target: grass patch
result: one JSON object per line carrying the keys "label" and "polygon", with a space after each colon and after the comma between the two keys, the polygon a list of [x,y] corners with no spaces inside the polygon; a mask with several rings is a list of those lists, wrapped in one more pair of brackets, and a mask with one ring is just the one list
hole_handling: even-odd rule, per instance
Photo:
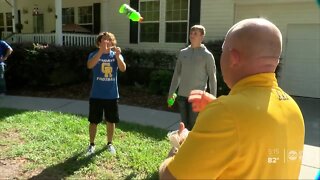
{"label": "grass patch", "polygon": [[[60,179],[77,179],[81,178],[102,179],[157,179],[158,175],[158,166],[166,156],[170,146],[166,138],[166,130],[156,128],[121,122],[116,125],[114,140],[114,145],[117,151],[115,156],[110,155],[105,147],[106,139],[106,128],[104,124],[99,124],[96,139],[96,151],[94,155],[90,156],[85,155],[89,140],[88,133],[88,126],[87,117],[46,111],[26,111],[3,108],[0,108],[0,135],[5,137],[0,139],[0,145],[6,148],[2,148],[0,158],[4,159],[19,158],[27,159],[27,163],[24,163],[23,172],[37,172],[26,178],[45,179],[49,178]],[[17,134],[14,138],[10,135]]]}

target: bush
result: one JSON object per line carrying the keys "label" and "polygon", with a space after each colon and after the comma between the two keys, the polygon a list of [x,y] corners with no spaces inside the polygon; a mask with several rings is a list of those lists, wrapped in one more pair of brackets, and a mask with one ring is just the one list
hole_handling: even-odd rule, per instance
{"label": "bush", "polygon": [[[50,45],[44,45],[28,43],[13,43],[12,46],[14,50],[7,63],[8,67],[6,74],[8,90],[26,86],[33,88],[43,88],[60,86],[73,84],[86,81],[91,80],[91,71],[87,69],[86,64],[89,53],[95,50],[95,47],[90,48],[84,47],[70,47]],[[119,84],[133,85],[138,84],[146,88],[149,87],[151,73],[156,70],[161,69],[169,69],[174,67],[176,56],[162,51],[140,52],[129,49],[124,49],[122,53],[125,59],[127,66],[127,71],[124,73],[119,73]]]}
{"label": "bush", "polygon": [[150,78],[149,90],[154,94],[163,95],[167,94],[169,90],[171,81],[173,75],[173,71],[169,70],[156,70],[152,72]]}
{"label": "bush", "polygon": [[[124,73],[119,73],[119,81],[121,84],[132,85],[137,85],[135,84],[153,89],[152,92],[154,92],[153,85],[150,85],[151,81],[156,81],[150,78],[159,73],[158,70],[161,69],[169,71],[173,69],[175,64],[176,58],[175,54],[167,53],[163,51],[152,51],[148,52],[142,51],[135,51],[131,49],[124,49],[122,53],[124,57],[127,67],[127,71]],[[169,83],[172,82],[170,78]],[[156,71],[153,75],[151,74]],[[167,84],[168,82],[164,83]],[[164,90],[159,90],[162,91]]]}
{"label": "bush", "polygon": [[122,53],[125,59],[126,63],[128,67],[143,68],[155,68],[166,69],[170,69],[174,68],[176,58],[175,54],[168,53],[164,51],[154,50],[146,52],[144,51],[135,51],[131,49],[124,49]]}
{"label": "bush", "polygon": [[9,89],[27,86],[34,87],[48,87],[65,85],[78,83],[88,79],[89,75],[89,72],[86,67],[86,62],[88,55],[93,49],[81,47],[64,47],[52,45],[43,45],[26,43],[24,44],[11,44],[14,51],[10,57],[7,64],[8,66],[6,74],[8,89]]}
{"label": "bush", "polygon": [[218,40],[214,41],[209,41],[205,43],[205,45],[209,51],[213,54],[215,60],[216,68],[217,86],[217,97],[221,96],[222,95],[226,95],[228,94],[230,90],[225,83],[223,79],[221,70],[220,65],[220,60],[222,52],[222,45],[224,41],[225,40]]}
{"label": "bush", "polygon": [[[70,47],[50,45],[46,46],[37,44],[27,43],[22,44],[21,43],[12,44],[14,51],[8,61],[8,68],[6,74],[8,89],[20,88],[26,86],[40,88],[68,85],[91,80],[91,71],[87,69],[86,64],[89,53],[95,50],[95,47],[88,48],[86,47]],[[152,51],[148,52],[142,51],[135,51],[131,49],[125,49],[121,52],[127,65],[127,71],[124,73],[119,72],[119,83],[127,85],[138,85],[149,89],[152,93],[161,94],[165,94],[169,89],[174,67],[177,58],[175,54],[164,52],[166,51]],[[224,40],[210,41],[205,43],[206,47],[214,54],[217,71],[217,81],[218,85],[217,96],[228,94],[229,90],[223,80],[221,73],[220,65],[221,47]]]}

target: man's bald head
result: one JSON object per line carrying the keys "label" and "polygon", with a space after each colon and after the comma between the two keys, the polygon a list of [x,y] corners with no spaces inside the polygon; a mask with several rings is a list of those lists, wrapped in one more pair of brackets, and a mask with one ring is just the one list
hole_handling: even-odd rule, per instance
{"label": "man's bald head", "polygon": [[269,21],[265,19],[259,18],[254,18],[250,19],[246,19],[239,22],[234,25],[228,32],[226,36],[231,42],[233,44],[233,48],[237,49],[249,56],[246,58],[274,58],[279,59],[281,54],[282,48],[282,36],[280,31],[274,24]]}
{"label": "man's bald head", "polygon": [[248,76],[261,73],[274,73],[278,64],[282,49],[282,36],[280,30],[272,23],[266,19],[258,18],[244,19],[231,27],[227,34],[222,48],[223,52],[221,58],[221,67],[224,80],[229,87],[230,88],[240,80]]}

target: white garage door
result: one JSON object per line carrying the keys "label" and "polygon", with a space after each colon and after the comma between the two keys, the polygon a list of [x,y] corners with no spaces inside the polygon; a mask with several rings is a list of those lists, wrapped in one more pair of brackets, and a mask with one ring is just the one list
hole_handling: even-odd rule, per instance
{"label": "white garage door", "polygon": [[287,38],[285,50],[285,54],[284,58],[282,62],[282,70],[280,75],[281,83],[282,88],[291,95],[320,98],[320,24],[293,24],[287,26]]}

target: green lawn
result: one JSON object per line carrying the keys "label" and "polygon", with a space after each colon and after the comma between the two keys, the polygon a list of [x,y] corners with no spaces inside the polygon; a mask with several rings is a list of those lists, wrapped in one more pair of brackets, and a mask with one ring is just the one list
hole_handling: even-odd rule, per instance
{"label": "green lawn", "polygon": [[160,129],[121,122],[117,125],[114,138],[114,144],[117,151],[117,155],[112,155],[105,149],[106,135],[105,124],[99,124],[96,140],[96,153],[92,156],[86,156],[86,151],[88,144],[88,126],[87,117],[46,111],[28,111],[0,108],[0,159],[7,159],[7,160],[19,158],[26,160],[22,169],[23,173],[22,178],[30,178],[32,177],[42,179],[50,178],[59,179],[77,179],[81,178],[102,179],[158,179],[158,166],[166,156],[170,146],[166,136],[167,131]]}

